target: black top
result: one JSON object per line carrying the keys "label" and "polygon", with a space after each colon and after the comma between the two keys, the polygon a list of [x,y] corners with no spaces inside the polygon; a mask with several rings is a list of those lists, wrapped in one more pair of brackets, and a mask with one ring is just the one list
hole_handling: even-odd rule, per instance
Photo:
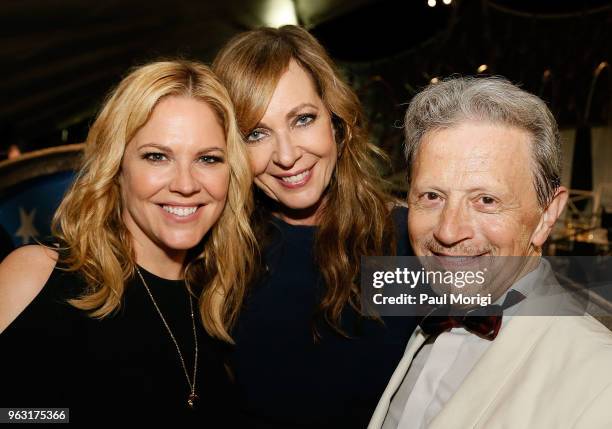
{"label": "black top", "polygon": [[[348,339],[336,333],[326,323],[316,323],[322,336],[317,343],[313,337],[313,315],[323,292],[321,274],[313,260],[313,246],[316,227],[291,225],[275,218],[278,233],[264,254],[269,274],[249,295],[233,334],[237,345],[230,351],[229,362],[235,376],[236,402],[245,427],[285,428],[302,427],[365,428],[379,399],[403,353],[408,340],[417,324],[415,318],[393,317],[383,318],[384,322],[363,318],[347,305],[342,314],[342,327],[353,337]],[[398,207],[393,213],[396,230],[398,256],[411,254],[406,227],[407,209]]]}
{"label": "black top", "polygon": [[[93,319],[65,302],[70,297],[74,297],[83,291],[84,283],[77,274],[65,272],[55,268],[46,285],[34,300],[0,336],[1,359],[0,370],[0,407],[70,407],[70,422],[94,422],[106,420],[116,423],[123,420],[197,421],[200,426],[222,415],[227,389],[218,346],[205,332],[199,320],[199,313],[195,299],[194,304],[199,351],[196,393],[201,397],[195,410],[188,409],[187,400],[190,390],[175,346],[138,275],[127,284],[122,307],[115,315],[99,320]],[[162,279],[141,268],[141,272],[178,343],[191,379],[193,373],[194,341],[188,294],[184,282]]]}
{"label": "black top", "polygon": [[2,225],[0,225],[0,263],[10,253],[14,250],[14,246],[10,236],[8,232],[4,229]]}

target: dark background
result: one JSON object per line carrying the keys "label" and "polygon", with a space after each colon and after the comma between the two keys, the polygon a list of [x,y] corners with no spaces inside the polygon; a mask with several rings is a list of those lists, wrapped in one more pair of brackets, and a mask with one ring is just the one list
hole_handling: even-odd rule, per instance
{"label": "dark background", "polygon": [[[83,142],[105,96],[132,67],[157,59],[179,56],[210,63],[221,46],[234,34],[258,27],[297,23],[309,29],[326,47],[362,100],[369,122],[371,139],[389,153],[393,165],[383,171],[393,192],[402,197],[407,192],[406,168],[402,153],[402,116],[414,93],[434,80],[453,75],[495,74],[504,76],[547,101],[562,128],[564,168],[563,184],[571,189],[569,207],[553,232],[549,254],[612,254],[612,80],[609,67],[612,47],[612,2],[608,0],[191,0],[155,0],[1,0],[0,11],[0,228],[7,230],[3,241],[21,245],[48,234],[50,219],[78,163],[81,146],[69,144]],[[17,147],[23,153],[41,149],[48,149],[2,162]]]}
{"label": "dark background", "polygon": [[487,64],[486,74],[502,74],[544,98],[550,105],[562,126],[599,125],[609,123],[612,88],[609,67],[604,67],[594,84],[594,72],[599,64],[610,61],[612,17],[611,1],[593,0],[549,0],[533,1],[511,0],[453,0],[449,6],[438,0],[435,7],[429,7],[426,0],[306,0],[206,1],[184,0],[165,1],[5,0],[0,5],[0,71],[0,152],[15,142],[24,150],[84,141],[91,122],[106,94],[132,66],[157,58],[178,55],[210,63],[220,46],[234,34],[273,22],[274,15],[293,5],[299,22],[315,34],[339,64],[362,98],[371,121],[375,140],[392,152],[401,140],[401,132],[393,127],[413,94],[433,78],[455,74],[475,74],[480,65]]}

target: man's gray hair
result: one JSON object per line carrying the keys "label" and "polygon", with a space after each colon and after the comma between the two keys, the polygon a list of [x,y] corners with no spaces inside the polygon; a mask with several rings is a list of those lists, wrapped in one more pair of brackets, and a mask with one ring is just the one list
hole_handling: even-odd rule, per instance
{"label": "man's gray hair", "polygon": [[516,127],[530,133],[532,137],[533,173],[534,185],[540,206],[545,208],[552,199],[560,183],[562,160],[558,128],[555,119],[543,100],[523,90],[501,77],[457,77],[446,79],[439,83],[430,85],[412,99],[405,116],[405,154],[410,169],[423,137],[429,131],[454,127],[466,121],[483,121]]}

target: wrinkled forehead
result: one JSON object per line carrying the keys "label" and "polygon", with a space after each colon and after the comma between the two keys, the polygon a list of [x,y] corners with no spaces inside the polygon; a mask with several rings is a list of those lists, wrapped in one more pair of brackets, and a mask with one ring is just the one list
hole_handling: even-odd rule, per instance
{"label": "wrinkled forehead", "polygon": [[531,139],[528,132],[515,127],[482,122],[465,122],[456,126],[429,131],[423,137],[411,165],[411,182],[443,185],[450,187],[467,186],[477,186],[515,187],[519,185],[530,185],[532,176]]}

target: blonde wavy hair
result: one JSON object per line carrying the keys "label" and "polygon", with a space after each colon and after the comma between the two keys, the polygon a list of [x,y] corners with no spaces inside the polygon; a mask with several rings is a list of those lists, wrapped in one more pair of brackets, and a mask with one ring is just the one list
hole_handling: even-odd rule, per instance
{"label": "blonde wavy hair", "polygon": [[[330,326],[343,335],[340,318],[344,306],[348,304],[361,313],[359,279],[358,279],[361,256],[390,254],[395,251],[395,236],[390,211],[396,201],[384,190],[384,181],[379,173],[380,161],[388,162],[386,155],[368,140],[361,105],[354,91],[345,83],[325,50],[311,34],[298,26],[284,26],[278,29],[263,28],[238,34],[224,46],[215,58],[212,68],[227,87],[235,107],[239,126],[244,136],[248,135],[257,125],[263,116],[278,82],[291,60],[295,60],[312,78],[319,96],[331,115],[338,148],[338,159],[336,168],[326,193],[326,202],[322,207],[315,245],[315,257],[327,290],[319,305],[319,312]],[[259,243],[265,242],[266,224],[269,220],[266,196],[256,192],[257,199],[253,224]]]}
{"label": "blonde wavy hair", "polygon": [[137,68],[130,72],[110,94],[90,130],[86,142],[81,168],[55,214],[52,223],[52,234],[61,242],[60,260],[68,271],[79,271],[88,286],[83,295],[70,301],[73,306],[89,312],[92,317],[103,318],[115,312],[121,305],[126,281],[134,276],[136,263],[129,233],[122,219],[123,208],[119,180],[121,162],[126,147],[136,133],[148,120],[153,110],[162,98],[172,96],[189,97],[206,103],[213,109],[225,131],[230,177],[227,203],[218,221],[197,248],[192,250],[184,268],[184,277],[192,293],[196,290],[199,294],[199,307],[204,326],[210,334],[228,342],[232,341],[229,332],[237,316],[253,266],[256,248],[249,220],[253,204],[250,190],[252,178],[245,149],[235,119],[233,107],[228,92],[209,68],[196,62],[176,60],[154,62]]}

